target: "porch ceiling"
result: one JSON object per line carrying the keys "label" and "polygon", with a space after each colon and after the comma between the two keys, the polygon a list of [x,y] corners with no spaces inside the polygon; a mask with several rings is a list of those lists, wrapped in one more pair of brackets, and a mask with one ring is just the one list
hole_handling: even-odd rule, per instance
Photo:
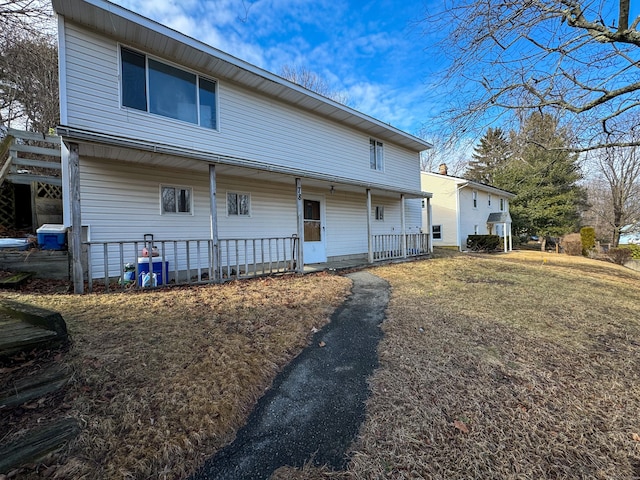
{"label": "porch ceiling", "polygon": [[346,192],[355,193],[365,193],[369,188],[374,196],[396,197],[403,193],[406,198],[424,198],[431,197],[431,193],[409,189],[396,189],[387,186],[356,181],[350,179],[320,174],[270,165],[261,165],[249,160],[222,156],[208,155],[201,152],[192,152],[174,147],[162,145],[140,143],[132,140],[101,135],[97,136],[91,133],[58,126],[58,132],[65,142],[72,141],[79,144],[79,158],[95,158],[129,162],[159,167],[200,172],[208,176],[208,166],[211,162],[216,165],[216,175],[240,177],[247,179],[255,179],[255,183],[266,182],[283,184],[284,188],[295,189],[295,178],[303,178],[303,188],[325,189],[329,195],[333,184],[334,193]]}

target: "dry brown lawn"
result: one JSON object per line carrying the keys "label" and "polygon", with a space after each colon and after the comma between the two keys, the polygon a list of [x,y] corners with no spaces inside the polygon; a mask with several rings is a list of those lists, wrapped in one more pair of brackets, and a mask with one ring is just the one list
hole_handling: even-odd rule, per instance
{"label": "dry brown lawn", "polygon": [[[366,420],[351,452],[351,461],[345,473],[306,466],[302,469],[280,468],[272,480],[368,479],[639,479],[640,475],[640,273],[599,261],[531,251],[494,255],[443,254],[432,260],[381,267],[370,270],[391,282],[392,294],[379,350],[380,367],[373,376]],[[62,311],[74,335],[73,362],[81,373],[67,396],[75,412],[86,424],[82,435],[58,473],[73,478],[180,478],[202,459],[228,441],[280,367],[303,347],[313,326],[319,327],[348,290],[348,280],[336,276],[316,276],[283,280],[269,280],[146,294],[34,297],[29,300]]]}
{"label": "dry brown lawn", "polygon": [[517,252],[507,255],[462,255],[427,262],[380,268],[374,272],[391,282],[394,291],[380,347],[381,366],[372,380],[373,395],[368,406],[368,416],[355,447],[347,478],[358,479],[388,478],[469,479],[636,479],[640,477],[640,274],[617,266],[593,260],[538,252]]}
{"label": "dry brown lawn", "polygon": [[[258,399],[270,385],[277,372],[307,345],[314,330],[327,322],[333,309],[343,301],[350,288],[350,281],[343,277],[321,274],[228,283],[221,285],[126,293],[82,295],[3,294],[3,296],[59,311],[66,320],[74,344],[64,358],[75,368],[76,375],[65,396],[59,414],[79,418],[82,428],[81,435],[62,456],[51,458],[37,469],[19,471],[18,478],[40,478],[44,475],[67,479],[183,479],[214,452],[232,439]],[[24,412],[36,419],[49,414],[44,406]]]}

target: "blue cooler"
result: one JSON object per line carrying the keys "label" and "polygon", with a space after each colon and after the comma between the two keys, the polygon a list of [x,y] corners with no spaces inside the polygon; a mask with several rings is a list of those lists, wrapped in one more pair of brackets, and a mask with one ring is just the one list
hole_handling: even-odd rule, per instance
{"label": "blue cooler", "polygon": [[44,224],[36,230],[38,243],[43,250],[66,250],[66,232],[67,228],[63,225],[59,224]]}
{"label": "blue cooler", "polygon": [[163,259],[160,257],[151,257],[152,261],[152,273],[155,274],[155,280],[147,276],[149,272],[149,257],[138,257],[137,261],[138,273],[138,286],[157,286],[169,283],[168,282],[169,261],[164,260],[164,273],[162,268],[163,264]]}

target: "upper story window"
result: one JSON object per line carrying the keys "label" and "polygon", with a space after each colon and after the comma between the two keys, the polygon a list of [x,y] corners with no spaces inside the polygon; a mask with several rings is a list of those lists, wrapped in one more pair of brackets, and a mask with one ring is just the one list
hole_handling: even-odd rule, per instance
{"label": "upper story window", "polygon": [[500,199],[500,211],[504,211],[505,209],[505,199],[501,198]]}
{"label": "upper story window", "polygon": [[477,208],[478,204],[478,192],[474,190],[473,192],[472,190],[472,196],[473,208]]}
{"label": "upper story window", "polygon": [[169,214],[173,213],[184,214],[191,214],[192,210],[192,191],[191,187],[180,187],[161,185],[161,210],[162,214]]}
{"label": "upper story window", "polygon": [[121,52],[122,100],[123,106],[168,117],[213,129],[217,129],[217,120],[216,97],[217,86],[216,82],[156,60],[138,52],[122,47]]}
{"label": "upper story window", "polygon": [[487,195],[488,201],[488,206],[491,207],[491,205],[492,197],[490,193]]}
{"label": "upper story window", "polygon": [[384,154],[383,143],[374,139],[370,139],[370,168],[374,170],[382,171],[384,168]]}

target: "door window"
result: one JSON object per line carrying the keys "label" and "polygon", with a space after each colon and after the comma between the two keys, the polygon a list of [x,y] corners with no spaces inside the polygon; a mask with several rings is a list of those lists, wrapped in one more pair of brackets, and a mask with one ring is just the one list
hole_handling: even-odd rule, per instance
{"label": "door window", "polygon": [[320,206],[320,201],[308,200],[304,199],[304,242],[315,241],[321,241],[321,229]]}

